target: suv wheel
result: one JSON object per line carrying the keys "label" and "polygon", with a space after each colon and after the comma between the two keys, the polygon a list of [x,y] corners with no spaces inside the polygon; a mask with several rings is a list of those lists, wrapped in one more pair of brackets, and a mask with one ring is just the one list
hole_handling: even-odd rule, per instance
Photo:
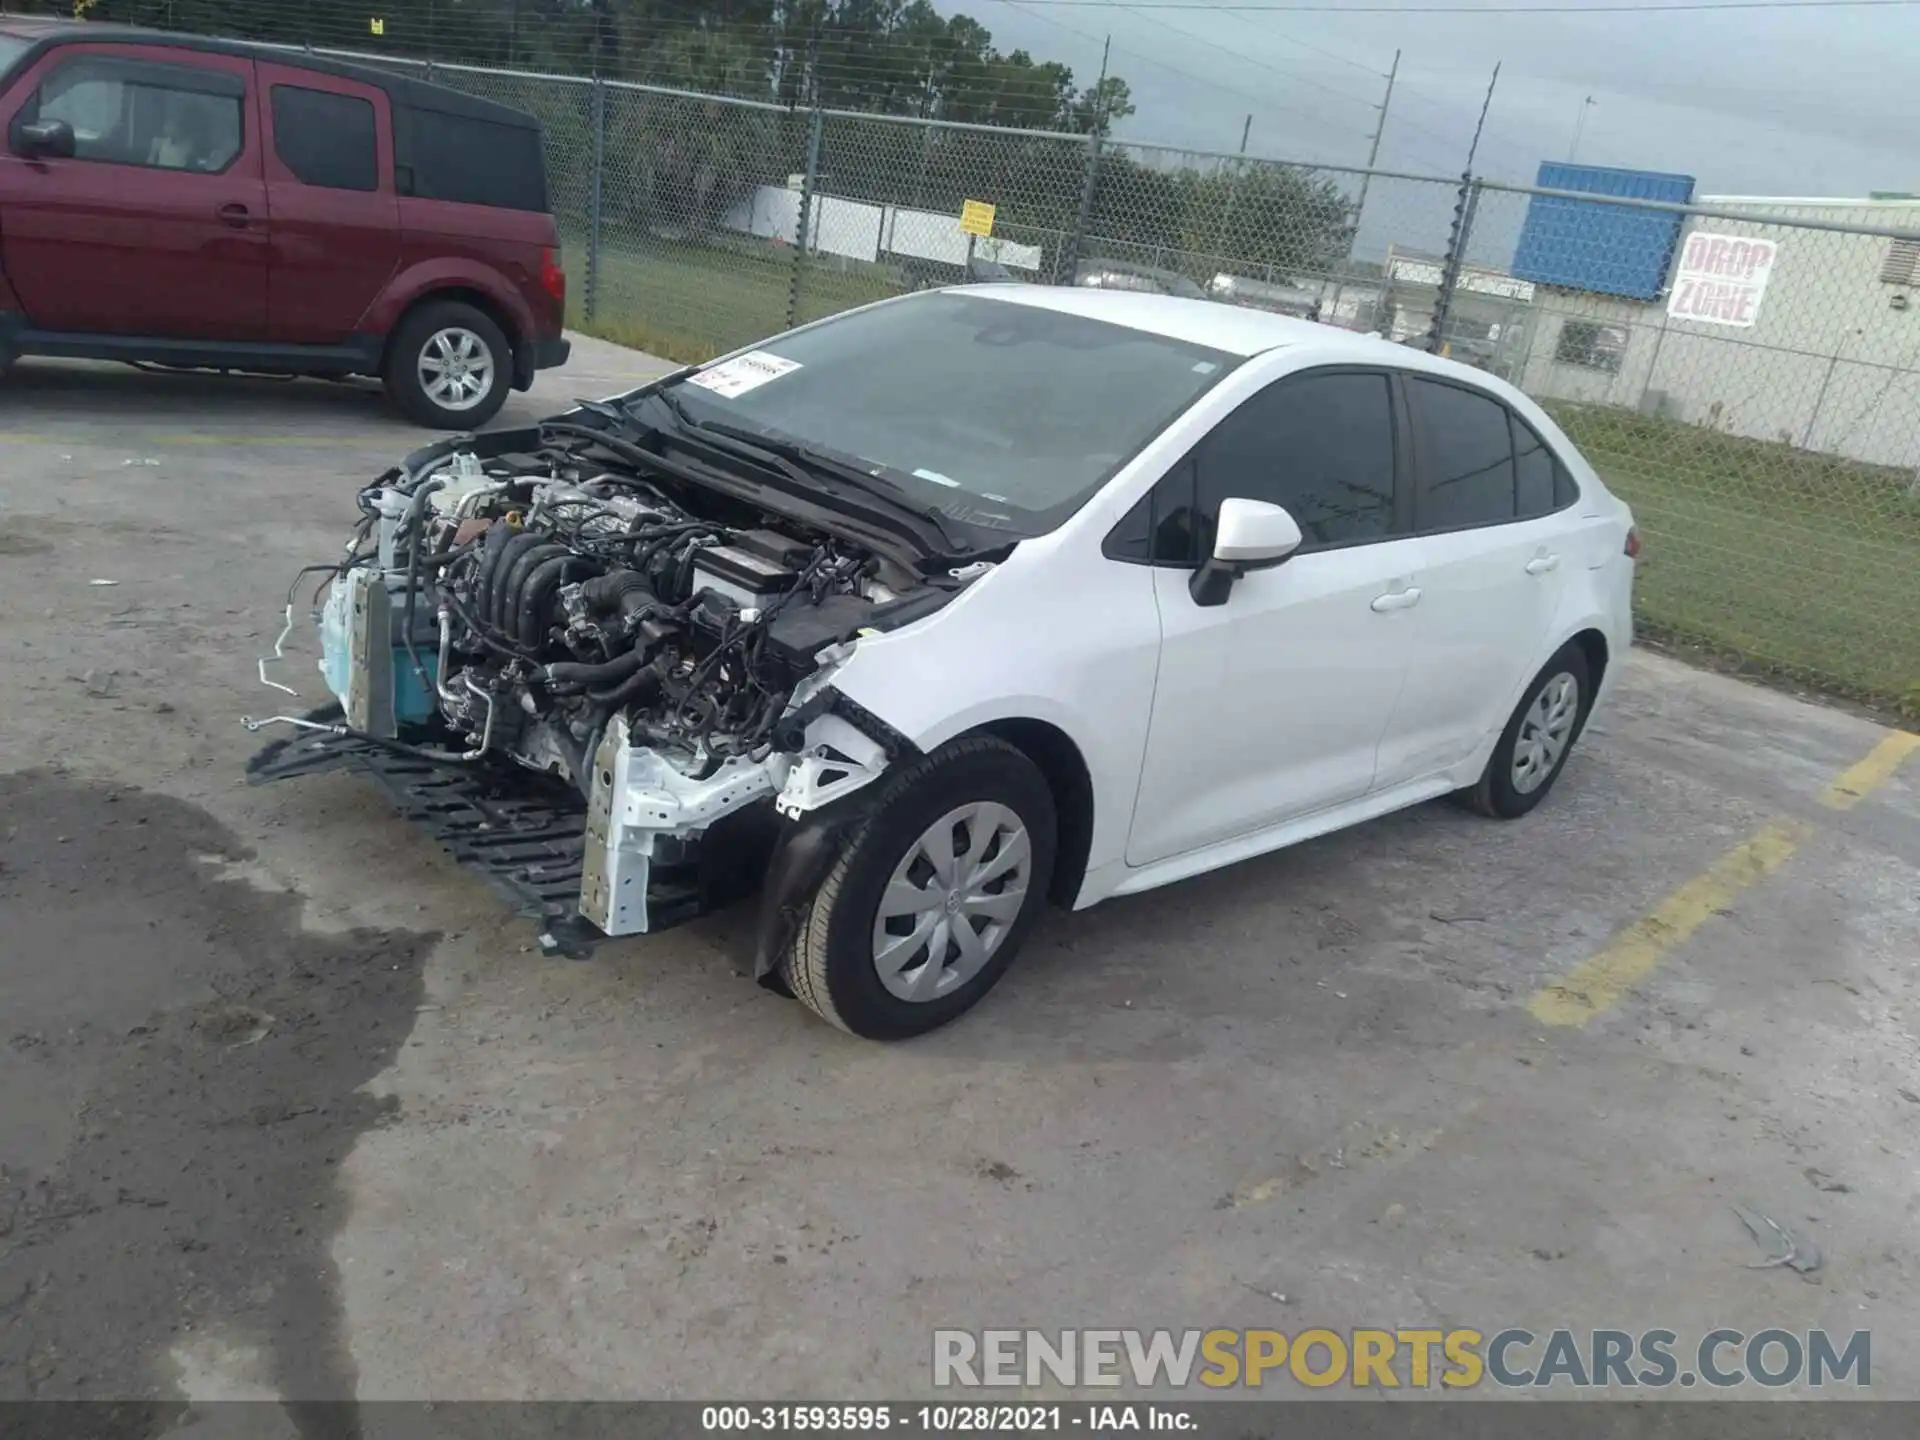
{"label": "suv wheel", "polygon": [[785,960],[784,977],[796,997],[829,1021],[863,1038],[890,1040],[921,1034],[954,1020],[980,1000],[1008,968],[1045,902],[1055,855],[1056,819],[1050,791],[1040,772],[1020,750],[989,736],[955,741],[905,768],[883,794],[820,888]]}
{"label": "suv wheel", "polygon": [[384,378],[387,391],[399,409],[411,420],[433,429],[474,430],[498,413],[511,386],[512,348],[497,324],[477,308],[453,300],[423,304],[408,315],[390,340]]}
{"label": "suv wheel", "polygon": [[1477,785],[1459,795],[1469,807],[1489,817],[1511,819],[1527,814],[1545,798],[1564,766],[1591,702],[1589,665],[1582,647],[1572,642],[1555,654],[1529,685],[1500,738]]}

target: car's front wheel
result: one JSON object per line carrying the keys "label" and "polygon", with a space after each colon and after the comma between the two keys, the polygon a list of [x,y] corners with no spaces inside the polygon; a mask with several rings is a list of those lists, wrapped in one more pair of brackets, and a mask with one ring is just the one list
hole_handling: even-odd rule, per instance
{"label": "car's front wheel", "polygon": [[1528,686],[1501,736],[1478,783],[1460,797],[1477,812],[1496,818],[1516,818],[1527,813],[1544,799],[1564,767],[1592,699],[1590,669],[1583,647],[1571,642],[1552,657]]}
{"label": "car's front wheel", "polygon": [[512,349],[500,327],[482,311],[458,301],[436,301],[421,306],[409,314],[391,337],[383,381],[396,406],[412,421],[430,428],[465,431],[477,428],[498,413],[511,387]]}
{"label": "car's front wheel", "polygon": [[1047,782],[1025,753],[993,737],[971,737],[951,743],[909,765],[889,781],[816,895],[785,961],[784,976],[794,995],[827,1020],[864,1038],[891,1040],[918,1035],[954,1020],[980,1000],[1010,965],[1045,901],[1054,861],[1057,819]]}

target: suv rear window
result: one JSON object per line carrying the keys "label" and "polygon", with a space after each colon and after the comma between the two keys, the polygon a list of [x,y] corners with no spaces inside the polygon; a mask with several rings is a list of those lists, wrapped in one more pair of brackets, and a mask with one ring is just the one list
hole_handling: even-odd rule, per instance
{"label": "suv rear window", "polygon": [[401,195],[529,211],[545,211],[548,206],[539,130],[466,116],[455,116],[407,105],[394,106],[396,188]]}
{"label": "suv rear window", "polygon": [[275,154],[302,183],[313,186],[358,191],[373,191],[379,186],[374,105],[364,98],[277,83],[270,88]]}

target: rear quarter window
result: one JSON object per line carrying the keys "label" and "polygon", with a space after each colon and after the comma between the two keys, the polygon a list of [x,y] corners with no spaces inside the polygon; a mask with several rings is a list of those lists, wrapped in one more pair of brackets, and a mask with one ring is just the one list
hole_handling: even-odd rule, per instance
{"label": "rear quarter window", "polygon": [[468,116],[456,116],[408,105],[394,107],[396,188],[401,195],[527,211],[545,211],[548,206],[540,133],[537,128],[504,124]]}

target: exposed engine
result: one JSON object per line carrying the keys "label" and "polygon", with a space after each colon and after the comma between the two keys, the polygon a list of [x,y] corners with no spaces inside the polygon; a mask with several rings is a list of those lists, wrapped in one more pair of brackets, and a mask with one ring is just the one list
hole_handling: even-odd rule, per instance
{"label": "exposed engine", "polygon": [[[537,431],[490,437],[398,470],[358,494],[363,518],[337,566],[321,611],[322,671],[343,712],[338,723],[275,717],[365,747],[474,771],[519,767],[570,787],[587,800],[578,912],[608,935],[660,927],[684,897],[667,897],[656,870],[686,870],[710,826],[750,806],[796,818],[872,781],[888,763],[880,726],[851,724],[826,680],[863,632],[889,629],[935,610],[985,566],[848,537],[848,525],[815,528],[749,499],[677,479],[673,467],[618,439],[558,439],[553,422]],[[605,457],[629,451],[635,464],[613,468]]]}
{"label": "exposed engine", "polygon": [[[441,719],[476,752],[497,750],[526,766],[563,775],[588,792],[588,760],[613,717],[626,717],[631,738],[684,761],[694,777],[711,773],[728,758],[798,749],[804,728],[786,715],[795,690],[817,668],[819,652],[853,635],[898,593],[878,577],[879,562],[828,536],[692,515],[645,481],[619,474],[516,474],[515,457],[483,467],[463,455],[455,465],[421,480],[411,492],[385,487],[361,495],[380,538],[349,567],[374,560],[399,611],[397,669],[411,673],[417,687],[396,686],[396,694],[433,694]],[[344,611],[364,582],[337,586],[335,605]],[[421,652],[430,632],[437,633],[439,650]]]}

